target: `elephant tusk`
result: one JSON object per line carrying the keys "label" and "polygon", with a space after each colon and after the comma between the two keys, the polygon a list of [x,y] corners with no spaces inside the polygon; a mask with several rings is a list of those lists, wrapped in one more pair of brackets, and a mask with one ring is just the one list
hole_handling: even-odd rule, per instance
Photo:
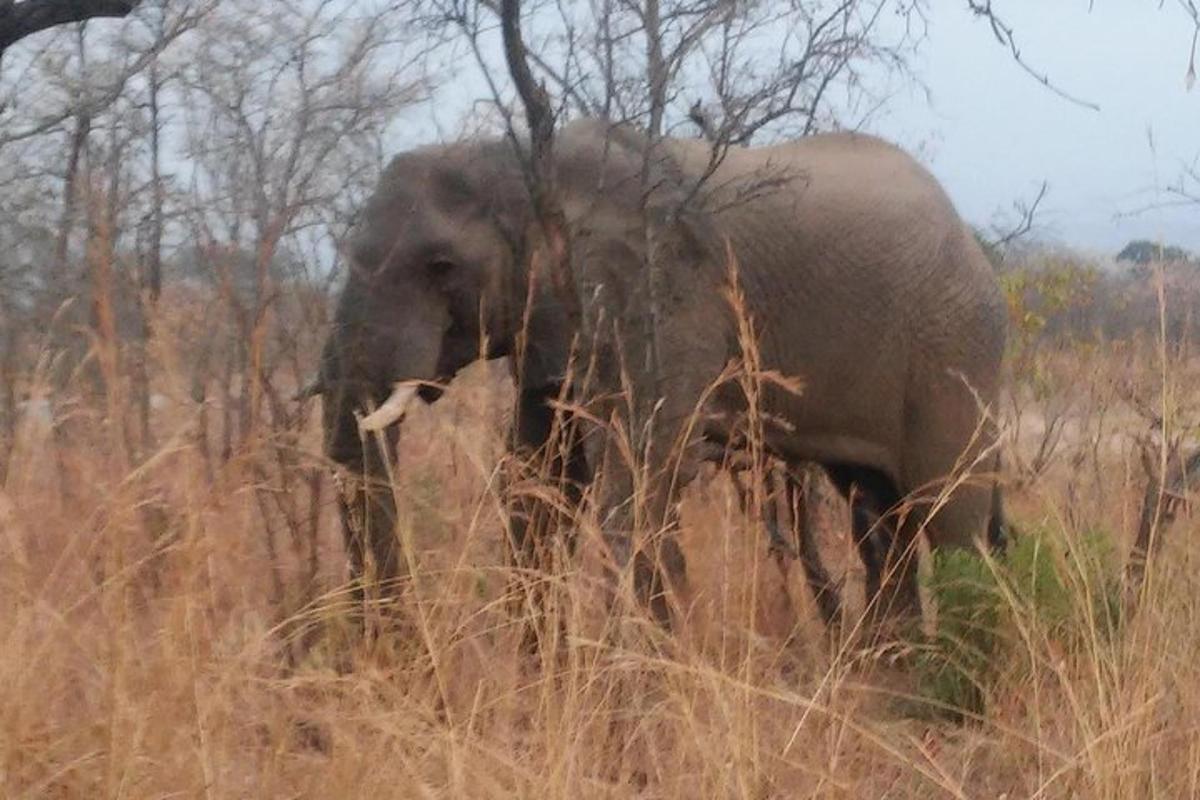
{"label": "elephant tusk", "polygon": [[404,415],[408,407],[417,394],[417,386],[406,382],[399,382],[394,385],[392,393],[379,408],[368,415],[359,419],[358,423],[360,431],[369,432],[380,431],[399,421]]}

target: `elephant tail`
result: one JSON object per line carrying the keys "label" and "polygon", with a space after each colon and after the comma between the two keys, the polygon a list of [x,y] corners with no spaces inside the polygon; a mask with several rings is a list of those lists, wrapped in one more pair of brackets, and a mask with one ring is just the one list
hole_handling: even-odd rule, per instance
{"label": "elephant tail", "polygon": [[994,463],[992,488],[987,533],[987,544],[993,555],[999,555],[1007,548],[1008,532],[1004,513],[1002,492],[1000,484],[1001,455],[997,448]]}

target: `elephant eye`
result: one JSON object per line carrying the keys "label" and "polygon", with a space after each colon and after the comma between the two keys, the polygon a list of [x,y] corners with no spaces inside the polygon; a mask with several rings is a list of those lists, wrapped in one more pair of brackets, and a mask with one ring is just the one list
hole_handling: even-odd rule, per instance
{"label": "elephant eye", "polygon": [[447,259],[441,258],[436,258],[427,263],[426,268],[430,274],[436,277],[444,277],[454,270],[455,264]]}

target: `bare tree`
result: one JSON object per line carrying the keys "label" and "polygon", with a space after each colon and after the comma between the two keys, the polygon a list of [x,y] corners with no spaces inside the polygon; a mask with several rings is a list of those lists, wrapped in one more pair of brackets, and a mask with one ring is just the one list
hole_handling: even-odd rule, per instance
{"label": "bare tree", "polygon": [[[27,55],[11,72],[17,75],[0,94],[0,110],[20,108],[20,114],[10,114],[0,129],[0,153],[15,143],[58,132],[63,124],[81,117],[94,118],[123,95],[129,82],[143,74],[144,70],[168,48],[190,31],[218,4],[219,0],[141,0],[135,5],[139,13],[107,33],[117,34],[102,38],[89,36],[93,48],[104,56],[103,62],[87,72],[73,69],[69,60],[63,58],[61,47],[50,46]],[[137,28],[137,17],[151,5],[161,9],[161,25]],[[77,26],[76,36],[83,36],[81,25]]]}
{"label": "bare tree", "polygon": [[[138,154],[144,130],[136,97],[141,75],[166,49],[190,31],[216,0],[189,0],[167,4],[151,0],[118,24],[90,30],[82,23],[69,26],[40,50],[23,47],[9,50],[9,69],[0,85],[4,114],[0,121],[1,183],[21,197],[37,196],[37,202],[22,209],[25,215],[38,208],[45,219],[56,219],[50,251],[38,263],[27,260],[29,255],[11,253],[3,271],[28,270],[31,279],[20,286],[8,319],[6,342],[12,399],[30,392],[32,376],[18,363],[30,347],[47,347],[54,357],[47,362],[58,367],[45,375],[55,388],[48,399],[60,445],[66,435],[59,412],[73,401],[65,386],[80,365],[90,365],[85,373],[100,380],[87,356],[98,342],[101,296],[113,301],[110,335],[134,338],[145,317],[128,303],[131,270],[121,269],[125,248],[132,246],[123,217],[140,203]],[[6,11],[32,12],[37,7],[73,5],[81,20],[102,4],[24,3],[10,4]],[[148,426],[140,426],[140,436],[124,436],[123,450],[134,453],[145,440]],[[144,340],[128,350],[133,364],[143,362]],[[61,489],[68,495],[74,483],[60,467]],[[107,237],[103,259],[93,246],[100,233]],[[139,397],[148,398],[148,383],[137,380]],[[93,268],[101,264],[105,270],[100,282]],[[6,427],[11,426],[15,413],[6,411]],[[157,14],[158,26],[146,25]]]}
{"label": "bare tree", "polygon": [[401,37],[395,17],[383,5],[374,10],[323,0],[283,8],[230,0],[206,21],[203,39],[178,69],[180,131],[192,171],[180,218],[193,249],[194,275],[212,290],[212,309],[226,320],[223,337],[206,337],[196,350],[192,383],[206,430],[210,392],[216,391],[221,460],[240,458],[255,474],[265,542],[276,570],[272,575],[273,596],[283,602],[286,593],[278,556],[284,532],[303,559],[309,577],[303,600],[314,590],[322,469],[299,455],[297,409],[287,398],[306,380],[326,315],[327,290],[337,276],[339,243],[382,167],[384,142],[395,114],[420,96],[420,85],[407,77],[408,62],[396,58]]}
{"label": "bare tree", "polygon": [[[316,538],[323,512],[324,471],[299,441],[302,412],[286,399],[309,370],[326,315],[329,290],[339,276],[341,240],[382,167],[398,112],[421,95],[422,84],[406,55],[403,15],[394,3],[356,4],[318,0],[268,7],[244,0],[142,0],[124,21],[101,27],[76,24],[44,39],[43,47],[13,47],[0,80],[0,233],[7,245],[0,257],[0,445],[4,475],[18,419],[42,400],[31,396],[48,365],[64,366],[48,414],[58,430],[81,419],[52,449],[58,455],[86,440],[114,460],[114,476],[137,468],[150,539],[156,548],[168,544],[159,477],[150,468],[162,430],[175,435],[181,415],[214,480],[228,463],[212,457],[214,445],[252,477],[264,545],[272,553],[272,597],[285,604],[301,603],[316,590]],[[95,376],[96,403],[77,403],[79,363]],[[284,581],[284,561],[301,567],[299,583]],[[68,332],[80,348],[73,358],[62,358]],[[63,489],[78,484],[64,471]]]}

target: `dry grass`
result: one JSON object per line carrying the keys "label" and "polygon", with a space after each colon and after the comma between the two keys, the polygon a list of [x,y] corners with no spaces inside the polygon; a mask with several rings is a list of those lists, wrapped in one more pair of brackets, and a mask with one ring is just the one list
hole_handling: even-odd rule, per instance
{"label": "dry grass", "polygon": [[[1141,610],[1113,640],[1094,626],[1066,639],[1034,612],[1019,614],[1017,642],[1000,653],[983,718],[956,725],[914,712],[913,674],[825,639],[796,565],[785,581],[768,558],[761,529],[741,516],[726,478],[707,475],[686,497],[683,538],[692,580],[685,625],[666,636],[620,604],[610,610],[587,542],[571,567],[547,579],[568,634],[555,654],[537,658],[520,650],[520,629],[505,606],[497,477],[508,392],[491,367],[478,367],[457,384],[442,403],[409,422],[398,473],[403,532],[416,544],[417,571],[406,588],[409,634],[365,644],[345,635],[342,547],[325,491],[317,540],[289,539],[287,520],[263,497],[278,491],[266,471],[281,440],[262,438],[213,468],[196,441],[197,410],[181,389],[157,413],[158,450],[128,469],[104,414],[77,409],[58,438],[35,418],[25,418],[0,503],[0,788],[3,797],[915,797],[1187,797],[1200,793],[1200,573],[1190,517],[1174,529]],[[1114,423],[1113,387],[1133,362],[1101,348],[1059,373],[1076,376],[1055,390],[1079,396],[1058,453],[1010,499],[1017,519],[1069,542],[1091,529],[1124,539],[1135,523],[1143,480],[1135,444]],[[828,562],[862,595],[842,505],[832,500],[818,512]],[[1036,448],[1040,406],[1032,404],[1017,448]],[[295,446],[312,456],[319,449],[314,412]],[[1154,387],[1154,370],[1146,366],[1137,379]]]}

